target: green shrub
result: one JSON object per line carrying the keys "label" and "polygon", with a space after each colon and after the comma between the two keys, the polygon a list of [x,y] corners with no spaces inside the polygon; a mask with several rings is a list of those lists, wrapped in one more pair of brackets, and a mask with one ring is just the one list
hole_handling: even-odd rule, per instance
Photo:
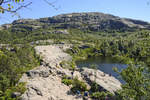
{"label": "green shrub", "polygon": [[71,85],[72,85],[71,91],[75,93],[78,91],[85,92],[83,91],[87,91],[87,85],[83,82],[77,79],[78,78],[73,79],[69,79],[69,77],[65,75],[64,77],[63,75],[62,82],[63,83],[68,86]]}
{"label": "green shrub", "polygon": [[63,79],[62,82],[63,83],[68,86],[72,84],[73,82],[73,80],[71,79]]}
{"label": "green shrub", "polygon": [[60,64],[60,65],[62,68],[66,68],[71,70],[75,70],[76,66],[75,67],[75,62],[74,61],[68,62],[70,61],[62,61]]}
{"label": "green shrub", "polygon": [[64,79],[68,79],[69,76],[65,75],[61,78]]}
{"label": "green shrub", "polygon": [[118,72],[121,76],[122,78],[126,83],[122,85],[122,89],[117,91],[117,95],[119,99],[128,100],[132,98],[134,100],[143,100],[140,98],[144,98],[144,100],[149,100],[150,96],[149,93],[150,95],[150,85],[149,70],[148,71],[146,67],[145,69],[143,64],[138,62],[137,63],[133,63],[133,62],[129,64],[127,68],[122,70],[122,72]]}
{"label": "green shrub", "polygon": [[71,85],[73,85],[71,89],[75,94],[77,91],[81,91],[82,92],[87,91],[87,85],[83,82],[79,80],[76,78],[73,80],[73,84]]}
{"label": "green shrub", "polygon": [[96,93],[92,93],[92,98],[100,100],[105,100],[105,97],[108,95],[104,92],[94,92]]}
{"label": "green shrub", "polygon": [[95,82],[94,81],[91,85],[91,90],[90,88],[91,92],[95,92],[99,91],[99,85]]}
{"label": "green shrub", "polygon": [[26,90],[26,83],[22,82],[23,83],[18,83],[17,86],[16,86],[12,89],[17,92],[20,92],[22,95]]}
{"label": "green shrub", "polygon": [[[33,48],[29,45],[26,45],[26,44],[19,47],[11,45],[10,48],[12,48],[12,50],[7,50],[6,47],[1,48],[0,51],[0,100],[14,100],[11,97],[11,96],[13,92],[17,92],[24,93],[26,89],[25,90],[25,85],[24,83],[20,83],[18,84],[18,82],[23,73],[39,65],[37,57]],[[16,85],[17,83],[18,85]]]}
{"label": "green shrub", "polygon": [[70,63],[71,70],[75,70],[76,66],[75,67],[75,62],[73,61],[71,62]]}

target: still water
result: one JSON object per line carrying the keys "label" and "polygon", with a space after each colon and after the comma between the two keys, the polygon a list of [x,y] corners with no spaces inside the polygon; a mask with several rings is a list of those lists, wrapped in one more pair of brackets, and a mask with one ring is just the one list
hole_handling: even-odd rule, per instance
{"label": "still water", "polygon": [[108,74],[110,74],[116,78],[122,83],[124,83],[124,82],[120,77],[118,73],[114,72],[112,68],[115,67],[117,67],[119,71],[120,71],[125,68],[127,67],[127,65],[119,63],[117,60],[111,57],[90,57],[90,58],[83,60],[76,61],[76,64],[79,68],[84,67],[89,67],[89,69],[92,64],[93,64],[97,66],[97,70],[98,69]]}

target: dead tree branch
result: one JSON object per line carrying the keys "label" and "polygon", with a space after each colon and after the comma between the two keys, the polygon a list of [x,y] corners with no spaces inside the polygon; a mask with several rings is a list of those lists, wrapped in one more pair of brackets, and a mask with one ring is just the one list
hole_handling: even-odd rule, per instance
{"label": "dead tree branch", "polygon": [[[20,14],[19,16],[18,11],[22,9],[22,8],[26,8],[33,3],[31,2],[24,4],[26,3],[19,3],[15,2],[15,4],[19,5],[18,6],[14,6],[14,8],[12,5],[14,0],[0,0],[0,9],[1,13],[3,13],[8,12],[13,14],[13,16],[18,16],[20,19]],[[48,0],[42,0],[56,10],[58,10],[58,9],[55,5],[54,3],[57,1],[53,2],[49,2]],[[8,6],[9,7],[6,6],[7,4]]]}
{"label": "dead tree branch", "polygon": [[[30,2],[28,3],[24,5],[24,4],[19,6],[19,7],[13,10],[8,10],[10,9],[3,8],[4,11],[11,13],[19,17],[20,19],[20,14],[19,16],[18,11],[22,9],[23,8],[27,8],[30,4],[31,6],[32,2]],[[9,2],[8,0],[7,2]]]}
{"label": "dead tree branch", "polygon": [[58,8],[52,3],[47,0],[42,0],[45,2],[56,10],[58,10]]}
{"label": "dead tree branch", "polygon": [[5,0],[0,0],[0,5],[2,5],[4,1]]}

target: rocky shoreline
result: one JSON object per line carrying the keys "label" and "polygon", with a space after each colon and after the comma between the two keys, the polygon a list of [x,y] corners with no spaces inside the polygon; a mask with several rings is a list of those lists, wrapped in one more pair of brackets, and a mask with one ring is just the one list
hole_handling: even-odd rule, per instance
{"label": "rocky shoreline", "polygon": [[[71,73],[71,72],[73,72],[68,69],[61,68],[59,64],[63,61],[65,60],[66,61],[71,60],[72,57],[68,54],[64,53],[63,50],[67,50],[65,49],[70,48],[71,45],[50,45],[48,46],[39,46],[35,47],[36,52],[41,56],[43,61],[41,65],[41,66],[35,68],[29,71],[25,74],[24,74],[20,80],[20,82],[24,82],[28,83],[26,85],[27,89],[25,93],[21,96],[21,100],[83,100],[83,98],[81,97],[79,98],[75,95],[70,92],[70,88],[71,87],[67,86],[61,82],[62,76],[66,75],[68,76],[72,76]],[[97,70],[96,73],[96,83],[102,87],[103,89],[112,93],[114,93],[116,90],[121,89],[121,84],[118,80],[113,77],[106,74],[99,70]],[[76,71],[74,72],[73,77],[77,77],[81,80],[82,80],[88,84],[89,82],[94,80],[95,72],[95,70],[93,69],[83,68],[82,70]]]}

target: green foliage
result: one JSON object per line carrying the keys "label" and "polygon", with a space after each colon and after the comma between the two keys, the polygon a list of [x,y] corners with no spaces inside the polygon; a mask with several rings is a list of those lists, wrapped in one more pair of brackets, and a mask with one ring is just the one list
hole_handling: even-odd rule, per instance
{"label": "green foliage", "polygon": [[73,84],[71,85],[73,85],[71,89],[75,94],[77,91],[81,91],[82,92],[87,91],[87,85],[83,82],[79,80],[76,78],[73,80]]}
{"label": "green foliage", "polygon": [[108,96],[111,100],[112,99],[114,95],[113,94],[109,92],[103,91],[100,87],[96,82],[92,82],[91,86],[90,84],[91,87],[89,91],[91,92],[91,97],[97,100],[105,100]]}
{"label": "green foliage", "polygon": [[[149,65],[149,60],[148,60],[150,56],[150,48],[149,50],[150,44],[150,35],[147,33],[150,31],[143,30],[142,31],[138,31],[121,33],[116,34],[116,36],[112,36],[112,34],[110,33],[105,33],[106,36],[103,36],[102,33],[98,32],[96,33],[92,32],[91,34],[84,34],[85,36],[81,38],[82,37],[78,36],[80,43],[73,46],[71,50],[68,51],[69,54],[74,55],[72,56],[76,59],[74,60],[81,58],[86,58],[92,56],[105,56],[109,57],[109,56],[113,57],[122,63],[128,63],[131,59],[132,61],[136,59],[141,60],[145,62]],[[80,47],[84,44],[85,46],[88,42],[89,46],[89,48],[82,48]],[[81,43],[82,45],[79,44]],[[97,35],[98,34],[100,35]],[[145,37],[146,36],[148,37]]]}
{"label": "green foliage", "polygon": [[114,96],[110,93],[108,92],[95,92],[93,93],[92,93],[91,97],[97,100],[106,100],[106,98],[110,97],[110,98]]}
{"label": "green foliage", "polygon": [[73,84],[74,80],[73,82],[73,79],[71,79],[66,75],[65,74],[62,78],[62,81],[61,82],[68,86]]}
{"label": "green foliage", "polygon": [[137,100],[141,100],[143,98],[146,100],[148,100],[150,98],[149,94],[150,96],[150,82],[149,73],[145,70],[144,66],[142,66],[138,64],[137,65],[133,64],[129,64],[128,67],[121,72],[120,73],[120,74],[122,78],[126,83],[122,85],[122,89],[118,91],[117,96],[118,94],[118,98],[124,100],[128,100],[132,98],[132,99]]}
{"label": "green foliage", "polygon": [[[36,66],[40,63],[39,62],[36,55],[35,54],[34,49],[28,45],[23,45],[19,47],[14,45],[14,46],[9,45],[8,47],[3,47],[0,51],[0,88],[1,94],[0,98],[5,98],[5,100],[9,100],[10,99],[13,92],[17,92],[24,93],[25,89],[25,83],[18,83],[18,81],[21,77],[23,73]],[[11,100],[13,100],[12,98]]]}
{"label": "green foliage", "polygon": [[16,100],[16,98],[11,98],[12,92],[12,90],[10,89],[6,89],[8,90],[4,90],[6,91],[2,93],[0,97],[0,100]]}
{"label": "green foliage", "polygon": [[96,82],[92,82],[90,91],[95,92],[99,91],[99,86]]}
{"label": "green foliage", "polygon": [[90,64],[90,68],[95,69],[93,70],[97,70],[98,66],[96,64],[92,64],[91,66]]}
{"label": "green foliage", "polygon": [[64,68],[67,68],[71,70],[75,70],[76,66],[74,61],[62,61],[61,63],[60,61],[60,66]]}
{"label": "green foliage", "polygon": [[12,88],[13,91],[16,91],[22,94],[26,91],[26,86],[25,88],[26,83],[23,83],[22,82],[18,83],[15,87]]}
{"label": "green foliage", "polygon": [[82,92],[87,91],[87,85],[83,82],[79,80],[77,79],[79,78],[70,79],[69,80],[67,76],[64,76],[62,79],[62,83],[63,83],[69,86],[70,85],[72,85],[71,90],[74,94],[75,93],[78,91]]}
{"label": "green foliage", "polygon": [[7,88],[8,86],[9,88],[10,80],[4,75],[0,74],[0,89],[1,91],[5,91]]}
{"label": "green foliage", "polygon": [[[131,62],[137,62],[141,61],[145,63],[148,68],[150,67],[150,34],[149,36],[150,31],[142,29],[131,32],[126,31],[122,32],[111,30],[97,32],[86,30],[87,31],[82,31],[78,29],[68,29],[69,34],[50,34],[47,32],[56,30],[55,25],[51,26],[46,24],[42,24],[37,22],[33,22],[32,25],[25,24],[23,25],[15,25],[7,30],[0,30],[0,44],[20,44],[21,46],[20,48],[16,48],[12,51],[3,48],[0,52],[0,90],[0,94],[8,94],[4,92],[8,89],[12,89],[18,81],[22,74],[23,73],[37,65],[39,63],[37,59],[41,59],[36,57],[33,48],[30,47],[30,45],[23,45],[26,43],[33,43],[33,45],[39,45],[39,40],[45,40],[49,39],[53,40],[55,44],[64,42],[73,44],[72,49],[66,51],[73,56],[73,60],[87,58],[93,56],[114,57],[118,61],[122,63],[127,64]],[[133,98],[136,100],[140,97],[144,96],[144,97],[148,98],[149,90],[149,81],[149,77],[145,77],[147,76],[149,72],[146,73],[147,75],[143,74],[145,70],[143,72],[143,67],[138,68],[136,67],[130,67],[120,73],[122,77],[127,83],[121,87],[123,87],[122,91],[119,91],[118,94],[121,98],[124,98],[128,100],[128,98]],[[78,81],[74,82],[74,80],[64,79],[63,82],[68,85],[72,84],[74,91],[79,90],[83,91],[87,89],[83,82]],[[74,61],[66,65],[70,69],[75,69]],[[41,28],[35,29],[33,28],[34,24],[44,26]],[[92,90],[96,92],[101,92],[97,90],[97,85],[94,85]],[[100,96],[104,94],[98,93],[94,95],[98,95]],[[65,62],[64,64],[66,68]]]}
{"label": "green foliage", "polygon": [[63,79],[62,82],[63,83],[68,86],[72,84],[73,84],[73,80],[71,79]]}
{"label": "green foliage", "polygon": [[[2,2],[0,2],[0,13],[5,13],[5,11],[8,11],[9,12],[10,10],[14,8],[13,4],[14,4],[14,1],[15,3],[24,2],[24,0],[11,0],[6,2],[6,3],[5,0],[1,0]],[[4,4],[2,5],[2,4]],[[5,2],[5,3],[4,2]],[[8,3],[7,3],[8,2]],[[5,6],[4,6],[5,5]]]}
{"label": "green foliage", "polygon": [[96,92],[92,94],[92,98],[100,100],[105,100],[106,94],[105,92]]}
{"label": "green foliage", "polygon": [[76,66],[75,62],[73,60],[71,63],[70,61],[70,66],[73,71],[75,70]]}
{"label": "green foliage", "polygon": [[[150,64],[148,58],[149,60],[149,56],[150,38],[149,32],[148,30],[144,30],[131,32],[118,33],[114,33],[115,34],[117,34],[114,37],[113,33],[111,33],[101,32],[90,32],[86,31],[86,32],[80,30],[74,29],[68,29],[68,30],[70,34],[49,34],[47,33],[43,34],[43,32],[47,31],[47,32],[55,30],[54,28],[50,27],[44,29],[37,29],[33,30],[31,25],[27,25],[26,24],[22,25],[19,25],[13,26],[22,31],[15,30],[17,31],[12,31],[16,28],[11,28],[7,30],[1,30],[0,33],[0,42],[3,43],[10,43],[21,44],[33,42],[40,40],[50,39],[54,40],[55,43],[60,43],[63,41],[74,44],[74,45],[71,50],[68,50],[69,53],[75,58],[86,58],[92,56],[109,56],[118,58],[122,63],[126,62],[128,61],[123,61],[127,59],[125,58],[130,58],[142,60],[148,64]],[[87,46],[90,48],[82,48],[82,46]]]}

